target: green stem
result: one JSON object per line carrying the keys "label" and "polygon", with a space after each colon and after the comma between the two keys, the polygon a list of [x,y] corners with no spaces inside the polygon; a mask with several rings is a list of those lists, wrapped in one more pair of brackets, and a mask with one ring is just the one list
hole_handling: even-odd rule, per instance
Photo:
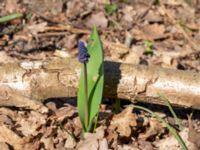
{"label": "green stem", "polygon": [[88,107],[88,87],[87,72],[87,66],[85,62],[84,65],[84,83],[85,97],[85,106],[84,104],[85,108],[84,111],[85,109],[85,128],[87,131],[89,118]]}

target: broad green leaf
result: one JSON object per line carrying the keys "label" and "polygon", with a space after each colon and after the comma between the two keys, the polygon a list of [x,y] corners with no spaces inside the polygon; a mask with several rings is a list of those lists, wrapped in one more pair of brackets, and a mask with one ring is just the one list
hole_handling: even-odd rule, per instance
{"label": "broad green leaf", "polygon": [[90,131],[91,129],[94,117],[95,117],[99,110],[99,106],[101,102],[103,90],[104,75],[103,70],[103,51],[102,46],[96,27],[94,27],[92,31],[91,37],[87,47],[88,51],[88,52],[90,55],[89,61],[87,64],[88,85],[88,103],[89,111],[88,109],[89,115],[89,123],[88,127],[85,127],[84,118],[84,92],[84,81],[83,66],[82,68],[80,80],[79,84],[78,99],[78,109],[79,115],[84,131]]}

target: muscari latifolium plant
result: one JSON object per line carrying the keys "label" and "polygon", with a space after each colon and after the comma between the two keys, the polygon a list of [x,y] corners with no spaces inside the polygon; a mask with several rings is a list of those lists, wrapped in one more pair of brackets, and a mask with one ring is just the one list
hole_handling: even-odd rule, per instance
{"label": "muscari latifolium plant", "polygon": [[100,103],[101,103],[103,90],[104,75],[103,68],[103,50],[100,38],[99,37],[96,27],[94,25],[91,35],[90,39],[87,45],[87,48],[84,43],[85,42],[79,41],[78,46],[78,51],[79,49],[78,56],[79,62],[82,63],[81,75],[79,83],[78,98],[78,111],[82,126],[84,132],[90,132],[93,126],[94,120],[98,115]]}

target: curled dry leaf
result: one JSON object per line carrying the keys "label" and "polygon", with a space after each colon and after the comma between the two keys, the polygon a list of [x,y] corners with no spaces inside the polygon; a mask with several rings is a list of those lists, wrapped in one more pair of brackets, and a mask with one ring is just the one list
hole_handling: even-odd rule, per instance
{"label": "curled dry leaf", "polygon": [[108,22],[107,18],[106,18],[104,13],[102,12],[100,12],[96,14],[92,14],[92,15],[86,23],[87,26],[91,28],[94,24],[95,25],[98,27],[102,28],[106,28],[108,26]]}
{"label": "curled dry leaf", "polygon": [[145,133],[139,135],[139,139],[145,140],[149,138],[150,137],[158,135],[163,132],[164,129],[162,123],[156,119],[155,118],[151,118],[149,121],[150,128],[148,129],[147,129]]}
{"label": "curled dry leaf", "polygon": [[120,135],[121,136],[129,137],[130,136],[132,131],[132,127],[136,126],[137,124],[136,119],[137,119],[136,115],[132,113],[133,109],[133,107],[128,107],[120,113],[114,116],[111,121],[110,126],[109,128],[115,130],[115,128]]}
{"label": "curled dry leaf", "polygon": [[191,116],[188,116],[189,131],[188,134],[188,140],[193,143],[199,148],[200,148],[200,133],[197,132],[194,128],[192,124]]}
{"label": "curled dry leaf", "polygon": [[0,142],[0,146],[1,150],[10,150],[10,149],[8,145],[9,144],[7,144],[4,142]]}
{"label": "curled dry leaf", "polygon": [[154,150],[154,147],[153,147],[151,142],[142,140],[140,140],[138,141],[139,147],[140,149],[143,150]]}
{"label": "curled dry leaf", "polygon": [[46,149],[53,150],[54,150],[54,146],[53,139],[52,137],[48,137],[46,138],[43,136],[40,140],[43,144],[44,142],[44,146]]}
{"label": "curled dry leaf", "polygon": [[62,121],[63,119],[67,117],[71,117],[75,112],[74,108],[73,108],[69,106],[67,107],[62,107],[55,112],[56,113],[56,117],[58,121]]}
{"label": "curled dry leaf", "polygon": [[150,24],[148,25],[146,25],[142,27],[139,29],[132,29],[133,37],[137,40],[144,40],[142,39],[150,40],[154,40],[166,38],[169,35],[164,34],[165,30],[165,29],[164,25],[152,24],[152,25]]}
{"label": "curled dry leaf", "polygon": [[13,125],[12,119],[8,116],[3,114],[0,114],[0,125],[1,123],[9,125]]}
{"label": "curled dry leaf", "polygon": [[79,150],[108,150],[107,140],[104,137],[104,127],[101,127],[96,129],[96,133],[85,133],[84,137],[85,139],[86,140],[82,141],[78,144],[76,149]]}
{"label": "curled dry leaf", "polygon": [[22,145],[24,142],[24,140],[14,132],[5,125],[1,125],[0,128],[0,141],[3,142],[7,143],[12,146],[15,150],[21,150],[23,149],[23,145]]}
{"label": "curled dry leaf", "polygon": [[117,150],[140,150],[140,149],[131,145],[127,145],[123,144],[125,145],[119,145],[117,146]]}
{"label": "curled dry leaf", "polygon": [[24,116],[24,114],[18,116],[17,121],[17,122],[20,126],[17,130],[21,131],[23,135],[27,136],[32,135],[37,135],[38,133],[37,134],[37,129],[46,123],[46,116],[34,111],[31,111],[31,112],[28,117]]}
{"label": "curled dry leaf", "polygon": [[[154,143],[156,144],[154,144],[158,149],[159,150],[181,150],[181,148],[178,142],[173,135],[170,136],[157,142]],[[188,128],[184,128],[179,134],[185,143],[188,149],[189,150],[198,150],[195,144],[194,144],[188,140],[188,134],[189,130]]]}
{"label": "curled dry leaf", "polygon": [[43,23],[35,24],[27,26],[27,29],[32,35],[37,36],[38,32],[44,32],[46,28],[44,28],[48,25],[47,24],[46,22],[41,22]]}

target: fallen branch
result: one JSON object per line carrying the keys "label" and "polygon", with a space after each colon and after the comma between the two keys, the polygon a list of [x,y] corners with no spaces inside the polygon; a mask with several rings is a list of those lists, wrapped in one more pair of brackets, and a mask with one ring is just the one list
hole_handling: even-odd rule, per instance
{"label": "fallen branch", "polygon": [[[190,107],[200,109],[200,74],[192,72],[165,69],[153,66],[151,67],[134,65],[117,63],[118,62],[104,62],[105,74],[105,78],[104,97],[127,99],[133,102],[138,101],[142,101],[159,104],[163,104],[163,101],[159,98],[159,94],[169,99],[171,104],[186,107]],[[16,99],[20,99],[20,97],[26,97],[25,101],[32,101],[37,100],[42,101],[48,98],[63,97],[76,97],[80,72],[80,64],[74,59],[53,59],[55,60],[41,61],[25,61],[17,63],[8,63],[0,66],[0,106],[8,106],[12,105],[21,106],[25,106],[28,104],[21,104],[24,102],[19,100],[16,103]],[[40,106],[35,106],[36,108],[40,108]],[[21,95],[18,97],[14,95]]]}

